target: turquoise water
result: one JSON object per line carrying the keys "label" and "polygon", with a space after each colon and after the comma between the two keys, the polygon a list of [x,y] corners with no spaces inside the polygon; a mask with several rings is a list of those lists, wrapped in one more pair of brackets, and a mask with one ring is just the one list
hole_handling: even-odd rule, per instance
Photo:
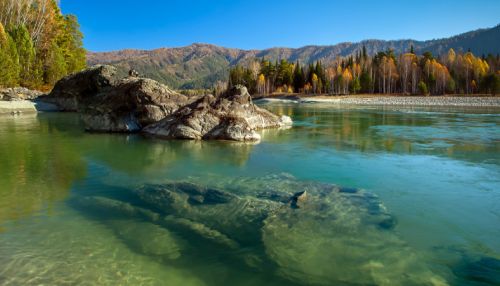
{"label": "turquoise water", "polygon": [[[50,113],[19,117],[0,117],[0,285],[428,285],[500,285],[500,110],[357,107],[271,103],[263,106],[277,113],[290,115],[295,122],[292,129],[262,131],[260,144],[218,142],[164,141],[133,135],[84,134],[78,115]],[[307,190],[306,200],[294,202],[293,195]]]}

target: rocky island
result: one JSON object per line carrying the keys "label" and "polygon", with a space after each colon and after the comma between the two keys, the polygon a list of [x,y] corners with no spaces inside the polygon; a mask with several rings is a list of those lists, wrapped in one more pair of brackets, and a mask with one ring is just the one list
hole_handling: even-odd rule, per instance
{"label": "rocky island", "polygon": [[200,97],[189,97],[181,94],[154,80],[130,76],[122,79],[118,78],[116,68],[108,65],[99,65],[68,76],[60,80],[49,95],[40,97],[41,101],[57,105],[61,111],[76,111],[80,113],[87,131],[96,132],[143,132],[148,135],[171,139],[207,140],[211,139],[241,141],[258,141],[260,137],[256,130],[268,128],[279,128],[292,125],[292,120],[287,116],[278,116],[257,106],[253,103],[250,95],[245,87],[240,85],[233,87],[221,96],[207,95]]}
{"label": "rocky island", "polygon": [[288,116],[278,116],[253,104],[252,99],[245,86],[235,86],[224,95],[217,97],[210,95],[206,95],[198,99],[192,103],[181,108],[174,113],[160,121],[145,128],[144,133],[166,138],[172,138],[193,139],[197,140],[204,139],[226,139],[238,141],[259,141],[261,136],[254,131],[259,129],[274,128],[290,126],[292,122]]}

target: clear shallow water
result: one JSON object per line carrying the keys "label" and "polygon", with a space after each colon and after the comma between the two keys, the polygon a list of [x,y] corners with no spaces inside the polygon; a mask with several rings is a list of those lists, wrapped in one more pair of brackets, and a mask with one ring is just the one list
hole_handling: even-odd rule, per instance
{"label": "clear shallow water", "polygon": [[[338,107],[325,105],[274,104],[264,105],[275,112],[292,116],[295,122],[293,129],[262,132],[263,141],[257,145],[221,142],[162,141],[123,135],[85,134],[75,114],[41,114],[31,117],[0,117],[0,285],[46,284],[51,285],[228,285],[330,285],[334,284],[391,285],[494,285],[500,283],[500,118],[497,110],[469,110]],[[145,196],[138,189],[145,184],[160,184],[188,181],[202,187],[210,186],[237,197],[229,202],[200,204],[189,199],[187,204],[165,204],[164,200]],[[309,191],[305,207],[295,209],[287,202],[275,198],[303,190]],[[260,209],[270,210],[261,218]],[[173,193],[182,197],[185,189]]]}

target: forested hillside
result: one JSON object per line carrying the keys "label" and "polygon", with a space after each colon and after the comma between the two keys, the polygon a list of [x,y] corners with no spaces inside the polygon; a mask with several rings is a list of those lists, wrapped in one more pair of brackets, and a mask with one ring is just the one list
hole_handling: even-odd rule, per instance
{"label": "forested hillside", "polygon": [[[340,57],[325,64],[320,61],[306,65],[301,65],[300,61],[290,62],[284,59],[274,62],[267,60],[256,61],[246,66],[238,65],[232,68],[227,82],[230,87],[237,84],[242,84],[248,87],[251,93],[263,94],[280,93],[335,94],[343,95],[360,93],[401,94],[441,95],[446,94],[469,94],[486,93],[495,94],[500,93],[500,56],[494,56],[490,54],[486,57],[477,57],[472,52],[462,53],[457,53],[451,48],[446,54],[436,57],[430,52],[426,52],[422,55],[417,55],[413,47],[407,52],[396,55],[392,49],[370,56],[364,47],[353,56]],[[216,93],[224,91],[224,84],[215,85]]]}
{"label": "forested hillside", "polygon": [[56,0],[0,0],[0,72],[0,87],[22,86],[32,88],[50,88],[57,80],[70,73],[83,69],[86,65],[86,52],[83,47],[82,40],[83,36],[79,29],[79,25],[75,16],[71,15],[62,15]]}
{"label": "forested hillside", "polygon": [[142,75],[164,82],[175,88],[211,88],[219,81],[227,81],[230,67],[238,65],[249,67],[255,60],[259,61],[263,58],[272,62],[284,60],[293,63],[298,62],[303,65],[307,65],[320,61],[325,65],[359,53],[364,47],[368,56],[372,56],[390,50],[397,55],[409,52],[412,46],[416,55],[422,55],[426,52],[430,52],[437,58],[447,54],[451,47],[458,54],[464,54],[469,50],[477,56],[492,54],[494,57],[500,52],[500,26],[488,29],[483,29],[466,33],[450,38],[426,41],[402,40],[392,41],[368,40],[357,43],[343,43],[331,46],[308,46],[296,49],[286,48],[274,48],[263,50],[245,50],[225,48],[206,44],[194,44],[188,47],[174,48],[164,48],[150,51],[140,50],[126,50],[113,52],[95,53],[88,53],[88,64],[105,63],[110,63],[118,67],[124,74],[131,68],[137,69]]}

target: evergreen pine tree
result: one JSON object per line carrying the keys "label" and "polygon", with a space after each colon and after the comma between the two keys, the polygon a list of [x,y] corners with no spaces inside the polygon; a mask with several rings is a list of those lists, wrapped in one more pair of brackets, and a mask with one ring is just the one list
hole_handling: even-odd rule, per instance
{"label": "evergreen pine tree", "polygon": [[367,71],[363,71],[360,76],[359,81],[360,79],[360,91],[364,93],[369,93],[371,90],[372,83],[372,79],[370,75]]}
{"label": "evergreen pine tree", "polygon": [[62,22],[61,32],[57,38],[57,45],[61,48],[64,55],[67,66],[67,73],[70,73],[82,70],[86,67],[86,53],[83,47],[82,34],[79,30],[79,26],[76,17],[72,15],[68,15],[63,17]]}
{"label": "evergreen pine tree", "polygon": [[36,60],[36,54],[34,46],[32,40],[28,31],[25,26],[21,26],[13,29],[12,28],[11,35],[16,46],[19,58],[20,74],[19,72],[20,81],[20,85],[28,87],[35,87],[40,84],[40,80],[39,76],[41,72],[37,70],[39,67]]}
{"label": "evergreen pine tree", "polygon": [[13,86],[17,85],[19,80],[19,60],[16,47],[14,42],[12,38],[4,29],[3,25],[0,22],[0,87],[4,87]]}
{"label": "evergreen pine tree", "polygon": [[56,83],[56,82],[67,74],[67,65],[63,49],[58,46],[57,43],[53,42],[50,49],[50,57],[48,60],[51,64],[47,66],[45,74],[45,79],[46,83],[52,85]]}

